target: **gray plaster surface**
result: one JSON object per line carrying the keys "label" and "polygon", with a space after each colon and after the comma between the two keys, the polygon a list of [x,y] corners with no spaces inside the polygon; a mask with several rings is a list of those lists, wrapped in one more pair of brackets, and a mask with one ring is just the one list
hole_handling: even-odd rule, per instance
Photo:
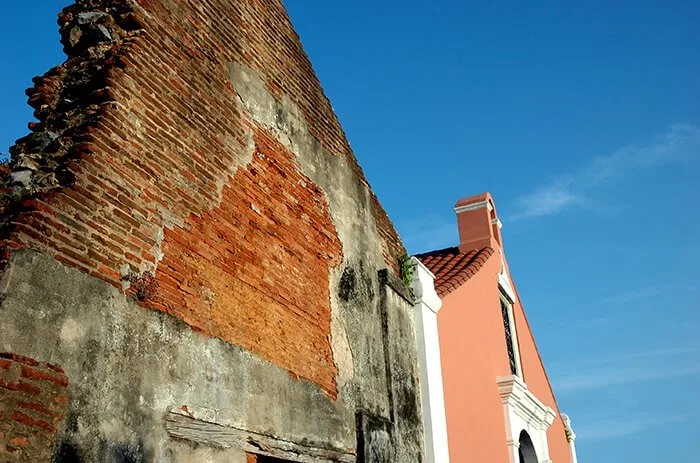
{"label": "gray plaster surface", "polygon": [[[129,452],[140,455],[139,461],[193,461],[176,447],[165,431],[164,417],[167,412],[185,406],[195,418],[298,441],[307,441],[335,448],[355,451],[354,409],[343,400],[333,401],[314,384],[294,379],[285,371],[235,346],[198,334],[173,317],[140,307],[112,286],[36,252],[21,251],[14,254],[0,285],[3,297],[0,307],[0,350],[51,362],[62,367],[69,378],[70,403],[65,426],[57,437],[58,445],[79,453],[84,461],[120,461],[119,454]],[[217,461],[212,449],[203,449],[196,461]]]}

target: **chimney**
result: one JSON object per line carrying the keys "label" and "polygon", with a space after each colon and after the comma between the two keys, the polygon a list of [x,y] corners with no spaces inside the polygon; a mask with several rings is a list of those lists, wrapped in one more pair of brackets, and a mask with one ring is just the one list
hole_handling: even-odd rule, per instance
{"label": "chimney", "polygon": [[502,246],[501,229],[501,223],[497,216],[492,196],[489,192],[462,199],[458,201],[454,209],[457,215],[458,226],[460,241],[459,248],[461,252],[467,252],[473,250],[478,250],[488,246],[498,251]]}

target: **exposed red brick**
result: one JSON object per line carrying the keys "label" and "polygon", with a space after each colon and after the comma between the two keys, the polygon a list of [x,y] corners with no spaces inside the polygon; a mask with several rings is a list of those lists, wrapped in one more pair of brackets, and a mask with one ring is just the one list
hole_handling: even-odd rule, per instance
{"label": "exposed red brick", "polygon": [[8,359],[16,362],[28,365],[35,366],[39,364],[36,360],[26,357],[11,353],[0,353],[0,358],[4,359]]}
{"label": "exposed red brick", "polygon": [[[60,367],[15,354],[2,354],[3,358],[10,362],[10,371],[25,372],[31,377],[32,384],[26,378],[16,382],[4,382],[0,379],[0,461],[6,461],[1,457],[3,450],[21,455],[21,461],[49,461],[54,447],[53,435],[60,426],[68,404],[68,400],[66,395],[68,382]],[[6,442],[6,436],[13,436]]]}
{"label": "exposed red brick", "polygon": [[66,387],[68,384],[67,378],[64,376],[60,376],[48,373],[44,371],[34,368],[23,365],[21,369],[21,376],[28,379],[44,381],[49,381],[54,383],[60,386]]}
{"label": "exposed red brick", "polygon": [[28,439],[27,439],[23,437],[17,436],[12,438],[8,441],[8,445],[12,446],[13,447],[26,447],[29,443]]}
{"label": "exposed red brick", "polygon": [[56,413],[43,405],[39,403],[35,402],[26,402],[21,400],[17,402],[17,406],[20,408],[40,413],[47,416],[52,417],[56,416]]}
{"label": "exposed red brick", "polygon": [[331,395],[335,394],[335,367],[329,342],[331,311],[328,279],[330,267],[340,264],[342,252],[323,194],[310,180],[301,174],[292,154],[262,129],[255,133],[256,150],[250,165],[237,171],[224,191],[220,207],[190,218],[187,226],[166,231],[162,247],[165,255],[157,275],[160,290],[156,306],[176,315],[206,333],[242,346],[303,377],[318,384]]}
{"label": "exposed red brick", "polygon": [[41,391],[41,389],[35,386],[23,381],[15,382],[11,382],[7,383],[1,380],[0,381],[0,388],[5,389],[12,391],[18,391],[23,392],[29,394],[39,394]]}
{"label": "exposed red brick", "polygon": [[27,425],[33,427],[44,429],[44,430],[53,434],[56,430],[52,425],[45,421],[40,419],[36,419],[29,416],[23,413],[14,411],[11,418],[16,421]]}

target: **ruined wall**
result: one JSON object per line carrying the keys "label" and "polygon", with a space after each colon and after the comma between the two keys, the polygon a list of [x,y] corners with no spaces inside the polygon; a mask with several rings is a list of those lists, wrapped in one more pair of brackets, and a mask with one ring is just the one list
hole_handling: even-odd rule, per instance
{"label": "ruined wall", "polygon": [[2,263],[0,350],[60,365],[68,379],[71,400],[53,446],[55,461],[245,461],[245,451],[308,461],[351,461],[372,449],[381,461],[420,461],[421,431],[410,299],[393,274],[403,246],[364,178],[280,1],[234,0],[80,0],[58,17],[68,61],[38,79],[28,93],[39,122],[12,148],[13,162],[4,182],[0,228]]}

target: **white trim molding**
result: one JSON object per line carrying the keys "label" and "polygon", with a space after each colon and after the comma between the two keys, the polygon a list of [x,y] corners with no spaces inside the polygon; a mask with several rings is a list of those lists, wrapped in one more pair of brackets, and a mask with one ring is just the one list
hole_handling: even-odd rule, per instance
{"label": "white trim molding", "polygon": [[490,200],[485,200],[483,201],[467,205],[456,207],[454,208],[454,212],[458,214],[462,212],[472,211],[484,208],[488,208],[489,212],[493,211],[493,206]]}
{"label": "white trim molding", "polygon": [[530,437],[535,448],[539,463],[551,463],[547,439],[547,431],[556,417],[556,411],[542,403],[536,396],[529,391],[524,381],[519,376],[511,375],[504,377],[498,377],[497,381],[506,419],[506,434],[510,463],[519,463],[519,442],[522,431],[526,431]]}
{"label": "white trim molding", "polygon": [[437,314],[442,306],[442,301],[436,292],[434,284],[435,276],[432,272],[415,257],[411,257],[409,265],[413,268],[411,287],[417,303],[422,303],[433,312]]}
{"label": "white trim molding", "polygon": [[571,421],[570,417],[566,414],[562,413],[561,416],[564,423],[567,441],[568,441],[571,457],[571,463],[578,463],[576,449],[575,445],[576,435],[572,428]]}
{"label": "white trim molding", "polygon": [[511,304],[515,304],[516,300],[516,296],[515,291],[512,284],[506,268],[505,261],[502,250],[500,251],[501,265],[501,269],[498,275],[498,282],[502,291],[510,300]]}
{"label": "white trim molding", "polygon": [[438,330],[437,315],[442,306],[442,302],[437,293],[434,286],[435,277],[417,258],[411,257],[411,265],[413,269],[411,287],[415,296],[416,321],[415,326],[419,360],[422,415],[424,427],[424,443],[427,463],[449,463],[449,457],[447,431]]}

